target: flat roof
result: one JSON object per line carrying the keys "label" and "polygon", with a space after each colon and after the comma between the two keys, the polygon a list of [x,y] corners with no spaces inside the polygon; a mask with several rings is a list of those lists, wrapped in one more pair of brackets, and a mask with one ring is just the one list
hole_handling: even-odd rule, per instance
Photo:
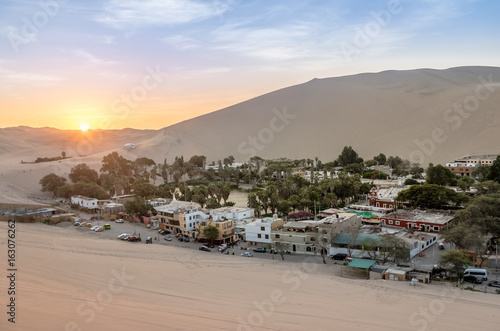
{"label": "flat roof", "polygon": [[449,214],[426,212],[428,211],[410,210],[401,210],[401,209],[394,212],[388,214],[384,216],[381,216],[381,218],[388,218],[408,221],[433,223],[442,225],[448,223],[454,217]]}
{"label": "flat roof", "polygon": [[376,263],[376,261],[374,260],[364,259],[352,258],[352,261],[346,266],[362,269],[369,269],[372,265]]}

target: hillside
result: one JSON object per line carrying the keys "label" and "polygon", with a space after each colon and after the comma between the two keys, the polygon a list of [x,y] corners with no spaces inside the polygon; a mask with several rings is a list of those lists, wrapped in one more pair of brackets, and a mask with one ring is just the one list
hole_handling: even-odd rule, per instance
{"label": "hillside", "polygon": [[[445,70],[421,69],[405,71],[387,71],[332,78],[314,79],[305,83],[281,89],[217,111],[158,130],[137,130],[131,129],[81,132],[42,128],[21,127],[0,129],[0,191],[5,195],[22,196],[33,189],[39,189],[38,180],[44,175],[54,171],[64,175],[77,163],[86,162],[98,168],[103,155],[115,150],[132,159],[145,155],[161,163],[165,158],[170,162],[178,155],[189,157],[195,154],[205,154],[210,162],[232,155],[239,161],[245,161],[255,154],[265,158],[313,158],[317,156],[324,162],[334,160],[345,145],[351,145],[363,158],[368,159],[381,152],[387,155],[397,155],[426,165],[430,162],[443,163],[464,155],[500,153],[500,113],[498,107],[500,103],[500,67],[459,67]],[[32,161],[41,156],[60,156],[62,151],[74,157],[56,163],[20,165],[21,160]],[[130,152],[123,149],[124,143],[134,143],[137,147]],[[22,170],[30,173],[19,179],[16,175]]]}

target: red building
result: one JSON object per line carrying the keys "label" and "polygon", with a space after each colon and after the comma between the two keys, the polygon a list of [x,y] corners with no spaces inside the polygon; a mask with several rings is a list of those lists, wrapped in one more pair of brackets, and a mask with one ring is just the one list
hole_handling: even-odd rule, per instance
{"label": "red building", "polygon": [[445,229],[454,217],[448,213],[432,213],[425,211],[401,209],[383,216],[380,219],[383,225],[400,227],[407,229],[415,229],[427,232],[440,232],[444,227]]}

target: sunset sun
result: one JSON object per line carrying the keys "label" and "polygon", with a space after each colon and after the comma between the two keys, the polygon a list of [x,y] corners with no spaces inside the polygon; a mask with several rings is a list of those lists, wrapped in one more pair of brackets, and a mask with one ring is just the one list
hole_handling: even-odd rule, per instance
{"label": "sunset sun", "polygon": [[80,130],[83,131],[87,131],[90,127],[88,124],[84,123],[83,122],[80,126]]}

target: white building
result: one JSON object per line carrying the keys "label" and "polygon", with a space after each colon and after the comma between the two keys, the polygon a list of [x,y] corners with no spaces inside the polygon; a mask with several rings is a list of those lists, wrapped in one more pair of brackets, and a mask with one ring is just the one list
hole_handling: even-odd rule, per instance
{"label": "white building", "polygon": [[93,209],[98,208],[98,199],[94,198],[85,197],[85,196],[78,195],[76,196],[72,196],[71,199],[71,204],[90,209]]}
{"label": "white building", "polygon": [[230,219],[236,221],[242,220],[248,218],[254,218],[254,209],[252,208],[232,207],[223,207],[215,209],[210,210],[210,215],[212,216],[213,220],[217,221],[223,218]]}
{"label": "white building", "polygon": [[272,244],[271,231],[283,227],[283,219],[279,218],[272,218],[268,217],[263,219],[258,219],[245,225],[245,232],[246,240],[249,244],[249,246],[259,246],[259,247]]}

